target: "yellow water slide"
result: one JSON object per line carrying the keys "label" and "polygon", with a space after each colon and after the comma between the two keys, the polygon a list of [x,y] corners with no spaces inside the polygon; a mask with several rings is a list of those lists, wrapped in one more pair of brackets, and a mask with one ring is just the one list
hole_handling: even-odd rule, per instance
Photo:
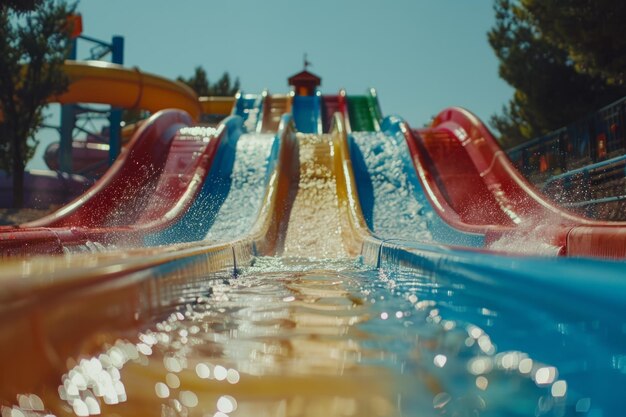
{"label": "yellow water slide", "polygon": [[184,84],[142,71],[137,68],[128,68],[115,64],[98,61],[66,61],[64,69],[70,80],[69,88],[67,92],[51,100],[62,104],[77,103],[100,103],[128,109],[138,109],[147,110],[153,113],[166,108],[176,108],[188,112],[194,120],[198,120],[203,112],[202,106],[197,96],[193,90]]}

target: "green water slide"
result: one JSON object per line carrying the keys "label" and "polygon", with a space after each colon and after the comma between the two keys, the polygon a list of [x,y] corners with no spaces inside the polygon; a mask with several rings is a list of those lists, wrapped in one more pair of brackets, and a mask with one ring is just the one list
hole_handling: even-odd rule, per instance
{"label": "green water slide", "polygon": [[347,104],[351,131],[376,131],[380,130],[380,124],[382,117],[376,93],[374,89],[370,89],[367,95],[351,96],[347,96]]}

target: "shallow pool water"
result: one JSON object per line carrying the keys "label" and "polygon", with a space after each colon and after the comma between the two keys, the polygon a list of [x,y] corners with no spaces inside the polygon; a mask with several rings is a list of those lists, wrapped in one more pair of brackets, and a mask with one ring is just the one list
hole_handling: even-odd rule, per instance
{"label": "shallow pool water", "polygon": [[100,335],[98,340],[110,340],[97,355],[66,359],[69,369],[54,387],[43,387],[19,397],[13,408],[3,407],[1,416],[36,415],[72,415],[266,416],[610,416],[622,409],[626,364],[622,349],[625,334],[601,321],[587,322],[581,317],[565,321],[531,304],[499,299],[464,286],[406,270],[377,271],[349,259],[311,260],[300,258],[260,258],[235,277],[229,271],[205,277],[201,285],[189,286],[173,307],[161,312],[150,324],[131,335]]}

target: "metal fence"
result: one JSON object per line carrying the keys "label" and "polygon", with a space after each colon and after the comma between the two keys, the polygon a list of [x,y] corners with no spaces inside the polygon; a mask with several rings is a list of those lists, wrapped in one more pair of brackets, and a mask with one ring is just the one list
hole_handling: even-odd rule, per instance
{"label": "metal fence", "polygon": [[626,220],[626,97],[589,116],[570,125],[507,151],[510,158],[517,167],[529,180],[542,189],[545,194],[561,204],[590,217],[609,220]]}
{"label": "metal fence", "polygon": [[511,149],[507,151],[509,157],[521,172],[534,183],[540,184],[550,177],[588,165],[604,161],[619,155],[626,154],[626,97],[616,102],[581,120],[536,139]]}

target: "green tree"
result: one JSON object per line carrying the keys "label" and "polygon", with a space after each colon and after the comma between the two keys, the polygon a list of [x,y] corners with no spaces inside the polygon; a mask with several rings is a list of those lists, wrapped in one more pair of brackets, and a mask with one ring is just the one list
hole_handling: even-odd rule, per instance
{"label": "green tree", "polygon": [[197,96],[209,96],[210,86],[207,75],[206,70],[200,66],[195,68],[194,75],[186,79],[181,76],[177,78],[177,80],[187,85],[196,92]]}
{"label": "green tree", "polygon": [[41,4],[43,0],[0,0],[0,8],[9,8],[14,10],[18,12],[22,12],[31,11]]}
{"label": "green tree", "polygon": [[533,16],[518,0],[496,0],[494,8],[496,15],[496,24],[488,34],[488,39],[500,62],[499,73],[502,78],[515,88],[514,96],[504,108],[501,114],[492,116],[490,122],[500,132],[502,145],[509,148],[572,122],[625,94],[624,87],[608,85],[605,79],[597,75],[579,72],[567,51],[549,41],[536,25]]}
{"label": "green tree", "polygon": [[550,43],[567,51],[579,71],[601,76],[610,84],[626,84],[626,35],[624,29],[624,25],[626,21],[626,1],[606,0],[522,0],[523,7],[530,13],[535,24]]}
{"label": "green tree", "polygon": [[205,69],[200,66],[195,68],[194,75],[189,78],[178,77],[177,80],[184,83],[194,90],[198,96],[234,96],[241,86],[238,78],[231,84],[230,76],[226,71],[222,76],[214,85],[210,83]]}
{"label": "green tree", "polygon": [[20,12],[4,5],[0,6],[0,106],[2,113],[0,124],[0,168],[7,170],[13,178],[13,191],[14,207],[23,206],[23,184],[25,164],[32,156],[37,145],[34,135],[43,123],[43,108],[51,96],[59,94],[66,90],[68,81],[63,71],[62,66],[69,52],[68,34],[70,29],[67,22],[67,16],[75,11],[75,5],[69,5],[62,1],[44,0],[38,2],[32,12]]}
{"label": "green tree", "polygon": [[229,74],[226,71],[222,76],[212,87],[211,95],[218,96],[232,96],[236,94],[240,87],[240,83],[237,77],[235,81],[231,86],[231,82]]}

